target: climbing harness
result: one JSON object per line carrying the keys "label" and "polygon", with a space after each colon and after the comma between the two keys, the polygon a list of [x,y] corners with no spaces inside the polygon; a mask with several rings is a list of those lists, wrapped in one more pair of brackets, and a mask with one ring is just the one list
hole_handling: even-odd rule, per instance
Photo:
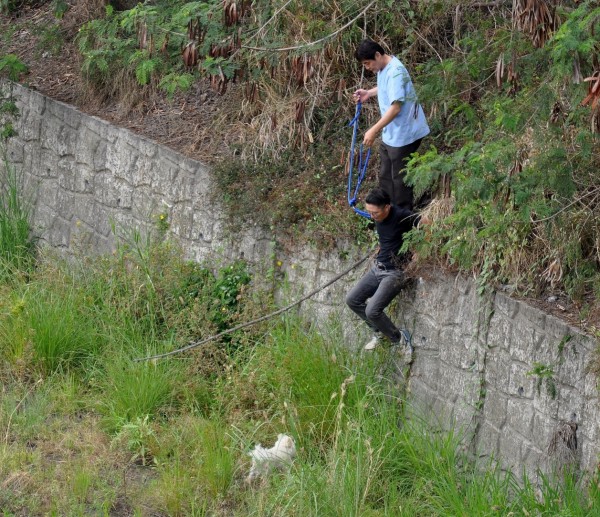
{"label": "climbing harness", "polygon": [[348,189],[347,196],[350,207],[359,215],[368,219],[372,218],[367,212],[360,209],[356,206],[358,192],[365,177],[370,156],[371,150],[369,147],[365,153],[362,142],[360,145],[359,152],[356,185],[352,190],[353,180],[353,169],[355,150],[356,139],[358,131],[358,122],[363,103],[359,102],[357,104],[354,118],[349,122],[348,127],[354,126],[349,158],[348,173]]}
{"label": "climbing harness", "polygon": [[133,361],[138,362],[144,361],[154,360],[181,353],[192,349],[236,331],[267,320],[271,318],[287,311],[323,290],[339,280],[367,260],[370,256],[370,254],[363,257],[341,273],[293,303],[269,314],[256,319],[225,330],[215,335],[213,335],[199,341],[191,343],[181,348],[169,352],[136,359]]}

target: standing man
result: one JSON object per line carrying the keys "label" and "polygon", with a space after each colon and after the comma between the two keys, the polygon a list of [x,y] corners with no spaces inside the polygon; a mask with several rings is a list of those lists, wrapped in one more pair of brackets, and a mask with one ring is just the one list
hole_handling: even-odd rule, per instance
{"label": "standing man", "polygon": [[382,132],[382,143],[380,148],[381,168],[379,178],[379,186],[388,192],[393,203],[409,210],[413,209],[413,189],[404,183],[406,164],[411,154],[417,150],[422,140],[430,131],[422,108],[418,101],[411,79],[404,65],[394,56],[387,55],[379,44],[371,40],[362,40],[354,55],[367,70],[377,74],[377,87],[368,90],[358,89],[354,94],[354,99],[363,103],[371,97],[377,96],[381,114],[380,120],[365,132],[363,143],[366,147],[372,146],[378,134]]}
{"label": "standing man", "polygon": [[407,254],[398,255],[405,234],[417,224],[419,217],[407,209],[393,205],[387,192],[380,188],[375,188],[367,194],[365,201],[366,210],[374,221],[379,240],[379,250],[374,264],[351,290],[346,297],[346,303],[358,316],[364,320],[374,333],[373,338],[364,346],[364,350],[372,350],[379,344],[380,337],[384,336],[394,345],[398,345],[403,339],[411,352],[411,337],[409,331],[398,329],[384,312],[385,308],[389,305],[406,284],[406,278],[403,269],[409,258]]}

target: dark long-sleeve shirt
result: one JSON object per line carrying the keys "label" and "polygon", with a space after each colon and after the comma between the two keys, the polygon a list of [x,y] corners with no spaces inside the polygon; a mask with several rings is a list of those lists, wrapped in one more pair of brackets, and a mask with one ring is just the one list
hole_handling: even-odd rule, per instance
{"label": "dark long-sleeve shirt", "polygon": [[380,248],[376,261],[387,269],[395,269],[401,267],[408,259],[407,254],[397,255],[403,243],[403,239],[405,234],[418,224],[419,216],[408,209],[392,205],[388,217],[381,222],[375,224],[379,239]]}

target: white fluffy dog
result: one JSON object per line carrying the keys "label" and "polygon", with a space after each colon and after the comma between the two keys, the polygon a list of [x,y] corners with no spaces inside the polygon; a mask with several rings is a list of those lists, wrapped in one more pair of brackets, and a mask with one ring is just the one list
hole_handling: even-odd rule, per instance
{"label": "white fluffy dog", "polygon": [[265,476],[269,474],[272,469],[284,470],[290,466],[296,455],[296,450],[295,443],[292,437],[284,434],[279,434],[278,438],[273,447],[269,448],[264,448],[261,444],[257,444],[253,450],[248,453],[252,460],[252,464],[250,472],[245,481],[251,483],[260,476]]}

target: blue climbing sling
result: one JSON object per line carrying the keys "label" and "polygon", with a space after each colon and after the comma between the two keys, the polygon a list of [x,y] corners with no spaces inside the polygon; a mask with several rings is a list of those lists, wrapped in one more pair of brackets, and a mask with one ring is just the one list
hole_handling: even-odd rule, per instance
{"label": "blue climbing sling", "polygon": [[355,150],[356,139],[358,131],[358,122],[362,106],[362,102],[358,102],[356,106],[356,110],[354,118],[349,122],[348,127],[353,126],[353,133],[349,158],[348,173],[348,189],[347,196],[350,207],[358,214],[363,217],[370,219],[370,215],[356,206],[358,193],[362,183],[365,178],[371,151],[369,147],[365,153],[362,143],[360,144],[357,171],[356,184],[353,191],[353,170]]}

